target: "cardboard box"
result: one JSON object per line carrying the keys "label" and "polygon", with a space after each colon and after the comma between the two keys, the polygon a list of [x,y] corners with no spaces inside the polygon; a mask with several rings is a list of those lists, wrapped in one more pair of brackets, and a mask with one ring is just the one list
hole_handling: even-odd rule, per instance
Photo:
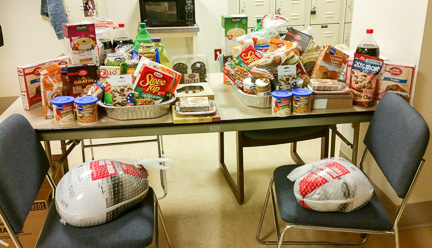
{"label": "cardboard box", "polygon": [[[52,200],[51,193],[51,188],[42,187],[39,192],[24,225],[23,232],[18,236],[21,243],[24,247],[35,247],[38,237],[48,212],[48,210]],[[15,246],[6,229],[6,228],[0,220],[0,239],[9,244],[8,248],[16,247]]]}
{"label": "cardboard box", "polygon": [[232,47],[235,43],[235,42],[234,38],[247,34],[247,29],[248,19],[247,15],[229,15],[225,16],[225,15],[221,17],[221,22],[223,30],[223,52],[224,56],[227,56],[232,55]]}
{"label": "cardboard box", "polygon": [[72,64],[84,64],[93,63],[99,66],[99,60],[98,49],[96,45],[96,38],[95,25],[92,23],[82,23],[78,24],[70,23],[65,23],[61,26],[63,27],[63,32],[65,45],[65,49],[67,54],[71,60]]}
{"label": "cardboard box", "polygon": [[67,65],[69,60],[67,56],[63,56],[58,58],[26,65],[20,66],[17,67],[17,71],[21,93],[21,97],[23,102],[23,106],[25,110],[31,110],[42,106],[42,100],[40,78],[40,70],[45,67],[57,63],[60,65]]}
{"label": "cardboard box", "polygon": [[196,83],[192,84],[180,84],[176,90],[176,94],[177,100],[181,97],[208,97],[208,99],[210,99],[214,100],[214,93],[211,88],[209,84],[205,83]]}
{"label": "cardboard box", "polygon": [[349,94],[333,95],[316,95],[312,95],[312,103],[313,109],[335,109],[348,108],[352,108],[353,106],[353,94],[350,92]]}

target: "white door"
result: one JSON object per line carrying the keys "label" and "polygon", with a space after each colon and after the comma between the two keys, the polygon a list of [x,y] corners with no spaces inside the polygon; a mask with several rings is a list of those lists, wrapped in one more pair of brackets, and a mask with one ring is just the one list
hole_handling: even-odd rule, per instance
{"label": "white door", "polygon": [[252,28],[256,26],[256,19],[261,18],[265,15],[267,14],[274,13],[275,11],[274,4],[274,0],[240,0],[240,14],[244,14],[248,16],[248,27]]}
{"label": "white door", "polygon": [[276,0],[276,10],[279,10],[280,14],[285,17],[286,17],[290,20],[287,22],[291,25],[305,25],[306,22],[307,10],[306,11],[307,1],[305,0]]}
{"label": "white door", "polygon": [[[351,27],[351,23],[346,23],[344,28],[344,32],[343,43],[349,47],[350,45],[350,39]],[[353,47],[352,49],[354,49]]]}
{"label": "white door", "polygon": [[310,25],[312,26],[312,30],[314,41],[319,45],[331,45],[333,46],[339,43],[339,24],[325,24],[321,25]]}
{"label": "white door", "polygon": [[352,22],[353,11],[354,5],[354,0],[347,0],[346,11],[345,18],[345,22]]}
{"label": "white door", "polygon": [[311,24],[317,24],[338,23],[340,22],[341,12],[341,0],[312,0],[311,7]]}

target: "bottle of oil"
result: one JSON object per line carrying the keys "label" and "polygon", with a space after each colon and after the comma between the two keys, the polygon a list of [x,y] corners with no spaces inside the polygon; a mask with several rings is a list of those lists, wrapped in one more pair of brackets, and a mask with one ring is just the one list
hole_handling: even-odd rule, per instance
{"label": "bottle of oil", "polygon": [[373,29],[368,29],[367,28],[366,35],[364,38],[357,47],[356,49],[356,53],[372,56],[377,57],[379,57],[380,53],[380,50],[378,45],[373,36]]}

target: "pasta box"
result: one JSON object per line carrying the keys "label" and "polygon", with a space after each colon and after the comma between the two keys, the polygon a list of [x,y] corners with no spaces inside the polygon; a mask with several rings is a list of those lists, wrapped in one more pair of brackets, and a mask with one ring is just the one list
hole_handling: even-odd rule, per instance
{"label": "pasta box", "polygon": [[71,61],[72,64],[84,64],[93,63],[99,65],[98,49],[96,45],[96,37],[95,26],[93,23],[79,24],[67,23],[62,24],[66,52]]}
{"label": "pasta box", "polygon": [[223,15],[221,19],[221,22],[223,30],[223,52],[224,56],[227,56],[232,55],[232,47],[235,43],[235,38],[246,34],[247,33],[247,29],[248,19],[247,15]]}

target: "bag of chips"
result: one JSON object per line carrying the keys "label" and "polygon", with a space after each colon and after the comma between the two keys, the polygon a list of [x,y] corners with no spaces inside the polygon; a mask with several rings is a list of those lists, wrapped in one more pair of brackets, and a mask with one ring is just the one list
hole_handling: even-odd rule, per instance
{"label": "bag of chips", "polygon": [[300,205],[306,208],[322,212],[350,212],[359,209],[368,203],[373,194],[374,189],[368,179],[361,170],[351,163],[341,158],[328,158],[312,163],[304,165],[295,169],[288,175],[288,179],[294,182],[294,194]]}

